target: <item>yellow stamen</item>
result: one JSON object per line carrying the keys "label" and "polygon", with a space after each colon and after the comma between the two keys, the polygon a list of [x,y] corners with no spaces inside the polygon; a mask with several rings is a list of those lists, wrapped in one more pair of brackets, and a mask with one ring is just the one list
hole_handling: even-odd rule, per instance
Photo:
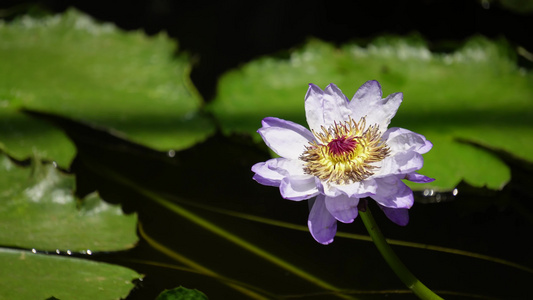
{"label": "yellow stamen", "polygon": [[322,132],[313,132],[317,140],[309,144],[304,152],[299,158],[305,162],[305,172],[316,177],[325,182],[332,182],[336,184],[349,184],[355,182],[361,181],[371,176],[378,167],[371,164],[380,161],[389,155],[390,150],[387,146],[381,139],[381,133],[377,125],[373,125],[366,127],[366,121],[364,117],[357,123],[350,116],[350,119],[340,124],[336,123],[330,128],[321,127]]}

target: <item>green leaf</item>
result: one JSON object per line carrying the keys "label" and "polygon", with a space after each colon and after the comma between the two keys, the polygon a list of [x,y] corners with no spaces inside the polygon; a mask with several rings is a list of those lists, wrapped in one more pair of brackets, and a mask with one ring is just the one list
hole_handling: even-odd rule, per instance
{"label": "green leaf", "polygon": [[141,276],[137,273],[124,267],[75,258],[50,255],[36,254],[26,251],[4,249],[0,247],[0,299],[77,299],[81,300],[108,299],[124,299],[133,287],[132,280]]}
{"label": "green leaf", "polygon": [[50,164],[46,165],[34,164],[30,167],[21,167],[16,165],[4,155],[0,153],[0,191],[0,245],[55,251],[66,253],[66,251],[88,253],[99,251],[119,250],[133,247],[137,240],[136,227],[137,218],[134,214],[127,216],[123,214],[119,206],[108,204],[100,199],[96,193],[91,194],[81,202],[77,202],[73,194],[74,184],[74,176],[61,173]]}
{"label": "green leaf", "polygon": [[158,296],[156,300],[206,300],[208,299],[206,295],[199,291],[195,289],[188,289],[180,286],[180,287],[171,290],[167,290],[163,292]]}
{"label": "green leaf", "polygon": [[404,100],[391,125],[408,129],[423,134],[434,143],[434,148],[424,156],[425,165],[420,173],[436,178],[435,182],[426,185],[414,184],[414,188],[437,188],[446,190],[453,189],[462,178],[476,186],[486,185],[492,188],[501,188],[511,177],[507,167],[492,155],[468,145],[458,143],[456,139],[461,138],[510,152],[523,159],[533,160],[533,120],[533,74],[517,67],[508,48],[505,43],[489,41],[483,38],[473,38],[454,53],[446,54],[431,53],[421,40],[397,38],[379,38],[364,48],[354,44],[348,44],[338,48],[324,42],[313,40],[291,54],[289,59],[264,57],[225,74],[220,80],[218,87],[219,94],[209,108],[218,119],[225,132],[252,132],[259,141],[259,136],[255,133],[264,117],[272,116],[282,118],[306,125],[304,110],[304,97],[310,82],[325,88],[328,83],[335,83],[350,98],[365,81],[375,79],[381,83],[385,95],[403,91]]}
{"label": "green leaf", "polygon": [[39,19],[24,17],[11,23],[0,23],[0,56],[2,60],[0,67],[0,145],[15,157],[22,159],[36,152],[39,156],[56,161],[63,166],[68,165],[76,152],[73,145],[62,133],[47,124],[29,118],[17,112],[21,107],[63,115],[81,121],[111,129],[136,142],[161,150],[185,148],[206,137],[213,129],[212,124],[205,118],[196,114],[203,101],[188,80],[189,64],[187,57],[183,55],[173,56],[177,46],[164,34],[148,37],[140,31],[124,32],[109,24],[100,24],[73,9],[63,14]]}

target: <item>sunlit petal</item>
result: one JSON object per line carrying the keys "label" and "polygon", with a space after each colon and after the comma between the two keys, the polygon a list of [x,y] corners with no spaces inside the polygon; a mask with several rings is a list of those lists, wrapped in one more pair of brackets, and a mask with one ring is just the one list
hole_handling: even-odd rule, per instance
{"label": "sunlit petal", "polygon": [[322,126],[328,127],[334,124],[334,122],[341,122],[347,120],[351,112],[348,108],[348,100],[338,87],[333,84],[328,85],[324,91],[314,84],[310,84],[308,91],[305,97],[305,103],[306,119],[311,130],[320,131]]}
{"label": "sunlit petal", "polygon": [[265,162],[258,163],[252,166],[252,170],[255,174],[253,178],[255,180],[262,184],[272,186],[279,186],[282,179],[288,176],[306,175],[303,169],[303,165],[302,161],[298,160],[294,160],[282,158],[275,158],[269,160]]}
{"label": "sunlit petal", "polygon": [[305,146],[314,139],[312,134],[309,130],[302,126],[293,122],[275,118],[265,118],[262,123],[264,126],[257,131],[262,137],[265,142],[274,152],[282,157],[296,159],[300,156],[305,149]]}
{"label": "sunlit petal", "polygon": [[368,81],[359,88],[349,104],[349,107],[353,114],[352,116],[355,120],[366,116],[366,120],[369,125],[377,124],[382,132],[384,132],[390,123],[390,122],[395,115],[403,99],[403,93],[398,93],[392,94],[382,100],[382,92],[380,84],[376,81]]}
{"label": "sunlit petal", "polygon": [[309,175],[303,175],[299,176],[291,176],[283,178],[280,184],[280,191],[283,198],[291,200],[305,200],[315,196],[318,194],[318,189],[315,183],[314,177]]}

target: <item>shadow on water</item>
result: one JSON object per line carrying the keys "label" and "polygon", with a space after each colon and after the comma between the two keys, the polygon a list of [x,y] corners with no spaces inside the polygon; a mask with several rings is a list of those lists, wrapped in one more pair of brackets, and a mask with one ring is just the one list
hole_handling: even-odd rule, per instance
{"label": "shadow on water", "polygon": [[[31,116],[48,121],[62,129],[77,146],[77,155],[69,170],[76,175],[76,193],[80,198],[96,190],[105,201],[121,205],[126,213],[137,213],[139,243],[133,248],[125,251],[94,254],[83,258],[126,266],[146,275],[126,299],[153,299],[163,290],[181,285],[199,289],[213,299],[344,299],[351,297],[361,299],[412,299],[411,295],[390,270],[366,236],[365,228],[358,219],[352,224],[339,224],[339,234],[331,245],[323,246],[313,240],[306,228],[308,203],[282,200],[276,188],[262,186],[251,180],[250,165],[270,158],[264,146],[255,144],[246,136],[224,136],[217,133],[194,147],[173,153],[155,151],[119,138],[109,133],[62,117],[26,110]],[[484,148],[502,159],[512,169],[512,180],[500,191],[474,187],[462,182],[457,188],[458,193],[416,193],[417,204],[410,210],[411,220],[407,227],[399,227],[389,221],[374,207],[376,220],[405,264],[427,285],[449,299],[492,299],[533,297],[529,285],[533,277],[533,261],[529,239],[533,227],[531,193],[528,183],[532,175],[533,166],[500,150]]]}

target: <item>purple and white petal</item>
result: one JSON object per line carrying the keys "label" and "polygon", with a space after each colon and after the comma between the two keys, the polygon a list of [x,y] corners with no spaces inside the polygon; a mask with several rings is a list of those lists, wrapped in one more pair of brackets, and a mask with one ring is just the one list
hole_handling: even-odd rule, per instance
{"label": "purple and white petal", "polygon": [[262,184],[266,185],[275,186],[279,186],[283,178],[290,176],[306,175],[304,171],[304,166],[302,161],[283,158],[274,158],[264,162],[255,164],[252,168],[252,171],[256,173],[253,178],[255,180]]}
{"label": "purple and white petal", "polygon": [[274,152],[282,157],[293,159],[297,159],[305,150],[305,146],[309,145],[309,142],[314,140],[313,134],[306,128],[296,123],[276,118],[269,117],[264,119],[262,123],[264,126],[257,131],[262,137],[265,142]]}
{"label": "purple and white petal", "polygon": [[325,196],[321,194],[317,196],[317,197],[310,212],[308,220],[308,226],[312,236],[318,242],[325,245],[331,243],[333,240],[337,230],[337,222],[335,218],[330,214],[325,205]]}
{"label": "purple and white petal", "polygon": [[328,127],[332,126],[335,122],[340,123],[348,119],[351,112],[348,108],[348,99],[336,85],[332,84],[328,85],[324,91],[314,84],[309,84],[309,88],[305,98],[305,104],[306,118],[310,129],[316,132],[321,132],[321,126]]}
{"label": "purple and white petal", "polygon": [[414,201],[412,190],[406,185],[400,179],[395,176],[388,176],[390,177],[379,178],[375,179],[378,186],[376,195],[369,196],[373,199],[379,204],[386,207],[393,208],[409,208],[413,205]]}
{"label": "purple and white petal", "polygon": [[373,178],[380,178],[385,177],[390,175],[407,174],[411,173],[418,170],[422,168],[423,164],[423,159],[422,155],[413,151],[408,152],[404,152],[396,153],[395,155],[387,157],[380,162],[379,165],[380,168],[374,173]]}
{"label": "purple and white petal", "polygon": [[420,154],[423,154],[429,151],[433,146],[431,142],[429,141],[422,135],[403,128],[394,127],[389,129],[383,134],[382,139],[386,142],[390,149],[392,154],[405,151],[414,151]]}
{"label": "purple and white petal", "polygon": [[315,183],[315,177],[310,175],[300,175],[298,176],[292,176],[283,178],[280,184],[280,191],[283,198],[290,200],[297,200],[295,201],[305,200],[320,194]]}
{"label": "purple and white petal", "polygon": [[390,220],[398,225],[402,226],[406,226],[408,224],[409,220],[409,216],[408,209],[402,208],[390,208],[379,205],[379,206],[385,214]]}
{"label": "purple and white petal", "polygon": [[336,197],[325,197],[325,204],[327,209],[335,219],[344,223],[352,223],[358,215],[358,211],[357,206],[359,202],[359,198],[352,198],[345,195],[341,195]]}
{"label": "purple and white petal", "polygon": [[263,185],[272,186],[279,186],[284,176],[280,173],[276,171],[269,168],[267,163],[269,161],[265,162],[257,163],[252,166],[252,171],[255,172],[253,179],[259,183]]}
{"label": "purple and white petal", "polygon": [[349,107],[352,112],[352,118],[357,121],[362,117],[366,117],[366,125],[372,125],[377,124],[382,132],[386,131],[391,120],[395,115],[402,101],[403,97],[403,93],[395,93],[388,96],[384,99],[382,99],[382,94],[381,87],[377,81],[368,81],[356,92],[349,105]]}
{"label": "purple and white petal", "polygon": [[339,185],[332,183],[328,184],[328,188],[324,189],[324,193],[328,196],[335,197],[342,194],[346,195],[349,197],[362,198],[370,196],[376,193],[377,186],[375,183],[373,178],[367,178],[369,179],[359,182],[354,182],[350,184],[343,185]]}
{"label": "purple and white petal", "polygon": [[357,101],[362,101],[359,106],[363,106],[371,102],[376,102],[382,100],[382,90],[381,86],[378,81],[374,80],[370,80],[366,82],[357,90],[352,99],[352,101],[356,100]]}
{"label": "purple and white petal", "polygon": [[415,172],[405,175],[407,176],[404,178],[412,182],[421,183],[427,183],[432,182],[436,179],[428,177],[424,175],[419,174]]}

